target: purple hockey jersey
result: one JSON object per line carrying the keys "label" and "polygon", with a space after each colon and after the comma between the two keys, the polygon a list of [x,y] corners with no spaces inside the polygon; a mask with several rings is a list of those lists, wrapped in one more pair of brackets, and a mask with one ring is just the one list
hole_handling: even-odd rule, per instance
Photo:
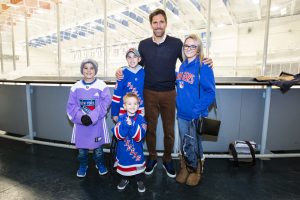
{"label": "purple hockey jersey", "polygon": [[[104,81],[97,79],[91,83],[86,83],[82,80],[75,83],[71,88],[67,105],[67,114],[69,118],[74,124],[71,142],[75,144],[77,148],[92,149],[97,148],[103,144],[110,143],[110,139],[109,134],[107,129],[105,116],[107,112],[107,110],[111,103],[111,95],[109,89]],[[93,123],[89,126],[82,125],[81,118],[85,114],[89,115]]]}

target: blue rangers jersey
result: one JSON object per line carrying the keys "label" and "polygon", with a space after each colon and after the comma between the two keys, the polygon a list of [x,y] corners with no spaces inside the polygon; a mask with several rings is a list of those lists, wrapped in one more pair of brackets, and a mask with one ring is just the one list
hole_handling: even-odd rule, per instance
{"label": "blue rangers jersey", "polygon": [[145,169],[145,163],[143,151],[143,138],[145,137],[146,133],[147,126],[144,117],[136,113],[136,115],[129,118],[131,119],[132,125],[128,125],[126,121],[128,115],[126,114],[120,116],[118,122],[113,129],[114,136],[118,139],[116,160],[117,170],[118,173],[124,176],[130,176],[138,174],[143,173]]}
{"label": "blue rangers jersey", "polygon": [[126,113],[126,110],[124,110],[123,105],[123,97],[129,92],[135,93],[138,96],[139,100],[139,108],[138,113],[144,116],[144,100],[143,96],[144,78],[144,69],[139,64],[137,67],[133,69],[129,67],[126,67],[123,71],[124,78],[122,80],[118,80],[116,83],[114,93],[112,100],[112,104],[111,113],[112,116],[118,116]]}

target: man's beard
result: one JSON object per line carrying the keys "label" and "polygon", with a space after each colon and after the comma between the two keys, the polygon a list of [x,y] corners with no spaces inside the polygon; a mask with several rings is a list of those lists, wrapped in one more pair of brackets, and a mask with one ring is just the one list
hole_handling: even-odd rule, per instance
{"label": "man's beard", "polygon": [[[153,31],[153,34],[157,37],[162,37],[165,33],[165,31],[160,32],[158,33],[155,31]],[[157,29],[160,30],[162,29]]]}

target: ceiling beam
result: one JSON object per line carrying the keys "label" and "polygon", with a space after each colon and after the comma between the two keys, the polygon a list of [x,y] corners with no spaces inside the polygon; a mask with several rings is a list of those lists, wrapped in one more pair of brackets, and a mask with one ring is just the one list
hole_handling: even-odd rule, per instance
{"label": "ceiling beam", "polygon": [[230,4],[229,0],[221,0],[221,4],[225,7],[225,11],[230,21],[231,25],[237,24],[236,23],[235,21],[237,20],[234,19],[232,10]]}
{"label": "ceiling beam", "polygon": [[292,0],[291,5],[291,15],[294,15],[295,8],[296,4],[296,0]]}
{"label": "ceiling beam", "polygon": [[261,2],[258,2],[260,3],[255,5],[258,21],[259,20],[263,19],[262,18],[261,13]]}

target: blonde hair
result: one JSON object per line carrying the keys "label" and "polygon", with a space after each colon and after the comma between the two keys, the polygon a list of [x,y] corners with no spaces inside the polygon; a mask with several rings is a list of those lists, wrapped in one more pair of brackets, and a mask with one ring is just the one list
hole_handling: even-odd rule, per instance
{"label": "blonde hair", "polygon": [[195,34],[191,34],[187,36],[184,41],[182,49],[182,56],[183,60],[186,60],[186,57],[184,53],[184,45],[187,40],[187,39],[191,39],[195,41],[196,41],[197,45],[197,54],[199,55],[200,61],[201,63],[204,57],[203,48],[203,47],[201,39]]}
{"label": "blonde hair", "polygon": [[127,99],[133,97],[134,99],[135,97],[138,103],[139,101],[139,100],[138,96],[134,93],[132,92],[128,92],[123,98],[123,103],[126,103]]}

